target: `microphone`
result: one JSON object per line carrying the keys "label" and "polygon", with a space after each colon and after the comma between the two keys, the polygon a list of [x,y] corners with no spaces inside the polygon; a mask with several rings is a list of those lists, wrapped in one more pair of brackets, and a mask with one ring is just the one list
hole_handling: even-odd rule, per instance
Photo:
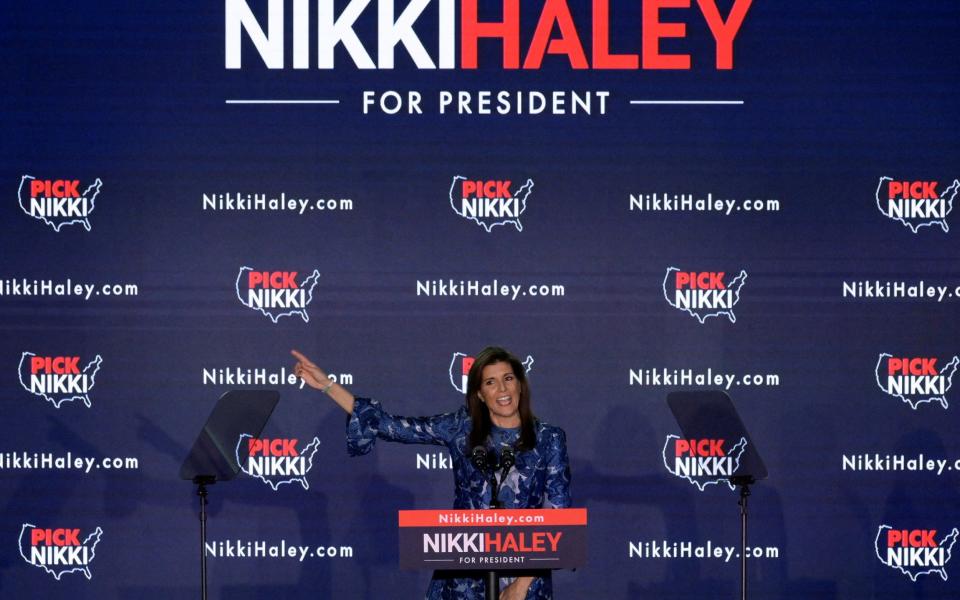
{"label": "microphone", "polygon": [[501,448],[500,455],[501,478],[501,483],[505,480],[509,471],[515,464],[515,454],[513,448],[506,446]]}
{"label": "microphone", "polygon": [[506,446],[501,449],[500,456],[500,465],[503,470],[505,476],[509,469],[515,465],[515,454],[513,448]]}
{"label": "microphone", "polygon": [[507,470],[514,465],[515,461],[512,450],[508,448],[504,448],[504,461],[509,460],[509,465],[505,464],[501,465],[501,461],[497,454],[496,450],[488,450],[487,448],[478,446],[474,448],[471,454],[471,462],[475,468],[485,473],[494,474],[498,468],[502,466]]}
{"label": "microphone", "polygon": [[487,471],[487,449],[481,446],[477,446],[472,450],[471,457],[471,462],[475,468],[483,472]]}

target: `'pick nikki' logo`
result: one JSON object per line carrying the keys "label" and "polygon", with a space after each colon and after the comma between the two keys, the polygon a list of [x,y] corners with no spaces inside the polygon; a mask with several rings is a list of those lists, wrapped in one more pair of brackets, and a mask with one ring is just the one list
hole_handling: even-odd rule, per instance
{"label": "'pick nikki' logo", "polygon": [[517,190],[511,191],[510,186],[512,182],[508,180],[471,180],[463,176],[457,175],[453,179],[449,194],[450,206],[456,214],[481,226],[489,233],[494,226],[513,224],[519,232],[523,229],[520,219],[521,214],[526,210],[526,202],[535,184],[530,178]]}
{"label": "'pick nikki' logo", "polygon": [[18,190],[18,198],[21,209],[30,217],[40,220],[58,232],[66,225],[81,224],[87,232],[91,230],[89,218],[95,207],[95,201],[103,182],[98,178],[81,192],[79,180],[49,179],[39,179],[29,175],[23,175]]}
{"label": "'pick nikki' logo", "polygon": [[[468,376],[470,369],[475,361],[474,357],[458,352],[454,352],[452,360],[449,367],[449,377],[452,385],[459,393],[466,393]],[[529,354],[523,362],[525,373],[529,373],[535,360]]]}
{"label": "'pick nikki' logo", "polygon": [[725,281],[725,272],[683,271],[675,267],[669,267],[663,282],[663,294],[669,305],[694,317],[702,324],[710,317],[726,316],[733,323],[737,322],[733,309],[740,299],[740,291],[747,278],[747,273],[742,270],[736,277],[729,281]]}
{"label": "'pick nikki' logo", "polygon": [[901,181],[888,177],[881,177],[876,193],[876,200],[878,208],[883,215],[904,225],[916,234],[921,227],[938,225],[945,233],[949,231],[947,216],[952,212],[953,202],[960,187],[960,180],[955,179],[950,186],[941,192],[937,192],[938,182],[926,180]]}
{"label": "'pick nikki' logo", "polygon": [[88,580],[92,578],[90,563],[95,559],[95,551],[104,531],[99,527],[81,540],[79,528],[40,528],[32,524],[24,523],[19,538],[19,550],[22,558],[29,564],[42,569],[59,581],[64,574],[81,572]]}
{"label": "'pick nikki' logo", "polygon": [[881,563],[906,575],[915,583],[920,575],[938,574],[945,582],[948,578],[946,567],[952,556],[952,549],[960,532],[954,527],[951,532],[938,541],[936,529],[896,529],[888,525],[880,525],[875,542],[875,552]]}
{"label": "'pick nikki' logo", "polygon": [[297,279],[298,271],[261,271],[245,266],[240,269],[236,282],[236,294],[241,304],[270,318],[276,324],[281,317],[298,315],[306,322],[310,322],[306,307],[313,301],[313,291],[321,274],[315,269],[310,276],[298,283]]}
{"label": "'pick nikki' logo", "polygon": [[102,364],[102,357],[98,355],[81,369],[79,356],[41,356],[31,352],[23,352],[18,369],[20,385],[29,393],[51,403],[58,409],[66,402],[81,401],[88,409],[92,405],[89,394],[96,382],[96,376]]}
{"label": "'pick nikki' logo", "polygon": [[245,474],[255,477],[267,484],[275,491],[283,484],[299,483],[305,490],[309,488],[307,473],[313,468],[313,459],[321,441],[314,437],[311,443],[301,449],[297,448],[298,440],[289,438],[261,439],[248,434],[241,434],[236,449],[237,462]]}
{"label": "'pick nikki' logo", "polygon": [[938,403],[945,409],[949,407],[946,395],[952,384],[952,379],[960,363],[960,357],[955,356],[940,369],[937,365],[937,359],[932,357],[898,357],[885,353],[881,353],[875,370],[877,384],[884,393],[899,399],[910,405],[915,411],[921,403]]}
{"label": "'pick nikki' logo", "polygon": [[725,482],[731,490],[736,488],[728,479],[735,475],[740,465],[740,460],[747,445],[747,440],[742,437],[734,445],[725,444],[725,439],[685,439],[675,435],[668,435],[662,453],[663,462],[668,472],[675,476],[686,480],[702,491],[708,486]]}

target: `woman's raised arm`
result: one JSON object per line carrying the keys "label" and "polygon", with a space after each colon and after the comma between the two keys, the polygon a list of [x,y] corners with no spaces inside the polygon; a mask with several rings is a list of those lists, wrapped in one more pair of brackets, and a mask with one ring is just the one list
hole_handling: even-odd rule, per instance
{"label": "woman's raised arm", "polygon": [[349,414],[352,414],[355,401],[353,394],[341,385],[329,379],[326,373],[303,354],[294,349],[290,353],[298,360],[293,369],[293,373],[304,381],[310,386],[327,394],[344,410]]}

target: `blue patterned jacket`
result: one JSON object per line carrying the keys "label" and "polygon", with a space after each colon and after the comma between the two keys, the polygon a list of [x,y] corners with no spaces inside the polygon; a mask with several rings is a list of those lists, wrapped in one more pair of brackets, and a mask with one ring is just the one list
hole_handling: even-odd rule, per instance
{"label": "blue patterned jacket", "polygon": [[[377,438],[411,444],[430,444],[446,446],[452,459],[455,484],[454,509],[487,509],[491,502],[491,489],[486,477],[471,464],[469,454],[470,418],[465,405],[455,412],[429,417],[396,417],[385,412],[376,400],[357,398],[347,425],[347,450],[352,457],[371,452]],[[570,475],[564,430],[538,421],[536,425],[536,446],[532,450],[517,453],[515,465],[501,484],[499,498],[505,508],[565,508],[570,506]],[[480,572],[451,572],[437,571],[426,594],[427,600],[483,600],[485,587]],[[526,595],[527,600],[548,600],[552,598],[552,587],[548,570],[529,573],[537,576]],[[494,427],[489,444],[494,447],[516,443],[520,429],[502,429]],[[513,579],[505,577],[501,582],[501,589]]]}

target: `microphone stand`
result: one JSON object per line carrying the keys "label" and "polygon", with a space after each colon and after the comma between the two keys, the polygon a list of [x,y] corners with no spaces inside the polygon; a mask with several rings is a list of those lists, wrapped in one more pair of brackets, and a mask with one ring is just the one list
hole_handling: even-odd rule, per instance
{"label": "microphone stand", "polygon": [[[471,461],[489,480],[491,488],[491,498],[490,509],[496,509],[503,508],[503,504],[499,499],[500,482],[497,478],[497,469],[502,467],[504,479],[507,472],[515,463],[515,459],[511,449],[505,448],[502,454],[502,461],[494,451],[489,451],[485,448],[478,447],[473,450]],[[495,570],[490,570],[485,573],[485,600],[499,600],[500,591],[499,578]]]}

